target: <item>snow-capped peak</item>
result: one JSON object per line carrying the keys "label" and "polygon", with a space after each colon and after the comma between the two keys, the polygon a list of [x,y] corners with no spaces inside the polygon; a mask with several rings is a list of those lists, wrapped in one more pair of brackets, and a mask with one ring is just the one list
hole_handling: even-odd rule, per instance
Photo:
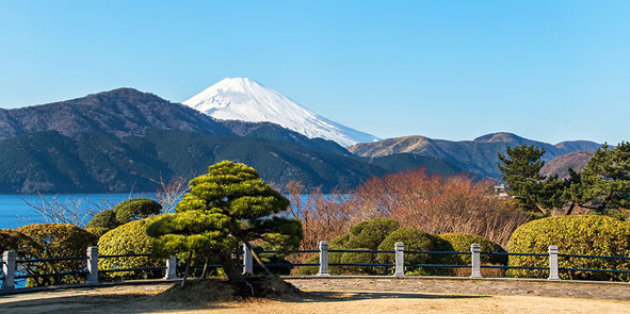
{"label": "snow-capped peak", "polygon": [[301,106],[274,90],[263,86],[254,80],[247,78],[225,78],[182,103],[217,119],[236,120],[241,120],[253,122],[272,122],[312,138],[320,137],[325,139],[332,140],[343,146],[349,146],[361,142],[371,142],[379,139],[374,136],[347,127],[329,120]]}

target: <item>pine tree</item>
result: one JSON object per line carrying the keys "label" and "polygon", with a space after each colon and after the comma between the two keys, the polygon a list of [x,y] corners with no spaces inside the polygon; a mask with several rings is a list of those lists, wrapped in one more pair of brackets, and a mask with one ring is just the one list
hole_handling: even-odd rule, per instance
{"label": "pine tree", "polygon": [[588,207],[602,213],[609,209],[616,209],[620,207],[626,208],[630,208],[630,142],[623,142],[613,149],[609,149],[609,146],[605,144],[602,148],[598,149],[595,154],[585,167],[581,173],[582,189],[580,197],[584,203],[589,202]]}
{"label": "pine tree", "polygon": [[527,212],[548,215],[554,207],[563,203],[563,182],[556,177],[546,178],[540,175],[540,171],[544,164],[541,158],[545,153],[545,149],[530,145],[523,144],[512,148],[507,146],[506,155],[499,153],[498,158],[503,164],[499,163],[498,166],[502,174],[502,178],[506,183],[510,194],[514,196],[519,207]]}
{"label": "pine tree", "polygon": [[[297,220],[277,216],[288,209],[289,201],[263,181],[254,169],[243,164],[224,161],[208,167],[208,173],[192,179],[189,184],[191,189],[176,206],[175,213],[162,215],[148,225],[148,234],[157,238],[155,249],[157,253],[168,254],[187,252],[187,266],[193,254],[218,255],[226,273],[232,282],[242,282],[243,278],[232,257],[232,252],[238,252],[239,244],[257,241],[258,245],[290,251],[298,248],[302,237],[301,223]],[[264,267],[255,253],[254,257]]]}

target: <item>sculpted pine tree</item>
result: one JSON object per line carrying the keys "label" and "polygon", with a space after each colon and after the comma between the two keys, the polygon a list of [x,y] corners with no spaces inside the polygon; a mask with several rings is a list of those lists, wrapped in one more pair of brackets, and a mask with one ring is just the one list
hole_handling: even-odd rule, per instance
{"label": "sculpted pine tree", "polygon": [[[252,250],[250,243],[254,241],[259,245],[268,248],[280,248],[286,251],[297,249],[302,238],[301,224],[298,220],[283,218],[276,216],[288,209],[289,201],[265,183],[253,168],[243,164],[224,161],[208,167],[208,173],[195,178],[189,182],[191,189],[176,206],[175,213],[162,215],[151,222],[147,228],[148,234],[157,239],[154,249],[159,254],[187,253],[186,264],[188,265],[193,254],[219,257],[227,275],[232,282],[242,282],[243,278],[232,257],[232,251],[238,251],[239,243],[245,243]],[[259,257],[254,253],[255,259],[261,264]]]}

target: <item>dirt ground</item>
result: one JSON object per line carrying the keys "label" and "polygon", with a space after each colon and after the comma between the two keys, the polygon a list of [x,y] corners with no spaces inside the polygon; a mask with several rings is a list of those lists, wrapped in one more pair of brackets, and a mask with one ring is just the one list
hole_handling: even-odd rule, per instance
{"label": "dirt ground", "polygon": [[236,313],[455,313],[546,313],[550,312],[567,313],[630,313],[630,285],[582,284],[545,282],[436,280],[424,279],[310,279],[289,281],[306,292],[301,296],[278,300],[255,300],[193,304],[164,299],[161,295],[171,284],[162,284],[72,289],[12,295],[0,295],[0,313]]}

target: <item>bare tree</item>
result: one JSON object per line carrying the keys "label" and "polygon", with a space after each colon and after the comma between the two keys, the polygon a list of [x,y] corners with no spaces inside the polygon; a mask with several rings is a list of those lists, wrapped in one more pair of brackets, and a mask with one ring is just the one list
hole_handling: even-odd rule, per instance
{"label": "bare tree", "polygon": [[79,226],[84,227],[91,217],[100,211],[86,203],[84,198],[73,198],[66,194],[64,198],[58,195],[48,196],[38,193],[37,196],[38,196],[37,200],[30,200],[22,197],[22,201],[40,215],[41,218],[35,220],[35,221],[47,223],[67,223]]}
{"label": "bare tree", "polygon": [[164,181],[163,177],[160,176],[159,180],[153,180],[158,186],[156,193],[156,198],[158,202],[162,207],[162,214],[167,213],[173,212],[177,203],[181,200],[184,194],[189,191],[188,179],[181,177],[176,177],[171,179],[168,183]]}

